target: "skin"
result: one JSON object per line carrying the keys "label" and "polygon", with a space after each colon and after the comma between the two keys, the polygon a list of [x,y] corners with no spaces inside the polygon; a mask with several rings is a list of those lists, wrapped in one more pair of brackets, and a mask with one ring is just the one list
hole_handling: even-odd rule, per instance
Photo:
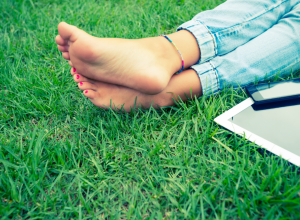
{"label": "skin", "polygon": [[[83,90],[83,94],[95,105],[101,108],[105,109],[109,107],[112,99],[112,108],[116,110],[123,108],[128,111],[135,107],[149,108],[151,105],[155,108],[174,105],[174,101],[180,97],[183,101],[187,101],[188,98],[192,98],[196,96],[202,95],[202,92],[199,79],[194,70],[188,69],[177,75],[172,76],[171,80],[165,89],[161,92],[157,94],[153,95],[146,94],[133,89],[117,85],[105,83],[89,79],[71,70],[71,73],[73,76],[74,81],[78,83],[79,89]],[[190,90],[192,89],[193,93],[191,95]]]}
{"label": "skin", "polygon": [[[184,101],[195,96],[201,96],[202,92],[200,80],[194,70],[188,69],[179,74],[174,75],[177,71],[181,69],[181,58],[175,47],[167,40],[163,37],[157,37],[132,40],[113,38],[96,38],[77,28],[62,21],[58,26],[59,35],[55,39],[59,50],[72,67],[71,72],[75,81],[84,94],[92,103],[101,108],[106,108],[110,106],[116,110],[122,107],[127,111],[135,107],[149,108],[151,105],[156,108],[173,105],[178,96]],[[184,58],[185,63],[184,68],[189,67],[197,62],[200,58],[200,51],[196,40],[190,32],[184,30],[168,35],[168,36],[176,45]],[[192,88],[193,94],[189,94]]]}

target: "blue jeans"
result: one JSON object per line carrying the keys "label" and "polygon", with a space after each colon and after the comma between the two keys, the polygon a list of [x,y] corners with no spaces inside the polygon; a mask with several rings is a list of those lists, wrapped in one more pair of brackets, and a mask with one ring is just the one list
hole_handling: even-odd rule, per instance
{"label": "blue jeans", "polygon": [[300,68],[300,0],[229,0],[214,9],[200,13],[191,20],[181,25],[178,30],[184,29],[190,31],[197,40],[201,53],[201,58],[198,63],[190,67],[196,71],[200,79],[203,93],[216,93],[229,85],[233,85],[234,88],[243,87],[256,81],[260,81],[273,76],[277,74],[284,75]]}

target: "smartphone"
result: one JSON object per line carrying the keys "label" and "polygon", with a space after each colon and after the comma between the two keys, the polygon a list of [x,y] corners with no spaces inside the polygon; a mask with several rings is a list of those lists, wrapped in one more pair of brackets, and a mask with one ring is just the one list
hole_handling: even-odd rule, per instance
{"label": "smartphone", "polygon": [[246,91],[256,104],[262,104],[278,102],[287,100],[300,99],[300,78],[296,79],[295,79],[283,81],[278,82],[266,83],[255,85],[248,86],[246,87]]}

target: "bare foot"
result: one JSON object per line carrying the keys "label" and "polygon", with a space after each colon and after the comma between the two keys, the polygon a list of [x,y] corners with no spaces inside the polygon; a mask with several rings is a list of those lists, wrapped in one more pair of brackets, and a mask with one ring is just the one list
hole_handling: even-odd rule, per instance
{"label": "bare foot", "polygon": [[172,75],[181,69],[181,59],[175,47],[163,37],[157,37],[133,40],[114,38],[97,38],[90,35],[74,26],[61,22],[58,26],[59,35],[55,38],[59,50],[63,52],[63,58],[71,61],[70,64],[81,74],[88,78],[103,82],[127,87],[149,94],[156,94],[160,92],[167,86]]}
{"label": "bare foot", "polygon": [[[188,97],[198,96],[202,95],[200,81],[194,70],[189,69],[179,74],[172,77],[167,87],[163,91],[158,94],[154,95],[145,94],[130,88],[125,87],[117,85],[105,83],[89,79],[81,75],[76,72],[71,71],[74,81],[78,83],[79,89],[83,90],[83,94],[95,105],[101,108],[106,109],[110,107],[115,110],[121,109],[122,108],[126,111],[130,111],[131,109],[140,107],[145,108],[149,108],[151,105],[155,108],[174,105],[174,101],[173,99],[177,100],[178,96],[184,101],[186,101]],[[192,88],[193,94],[190,93]]]}

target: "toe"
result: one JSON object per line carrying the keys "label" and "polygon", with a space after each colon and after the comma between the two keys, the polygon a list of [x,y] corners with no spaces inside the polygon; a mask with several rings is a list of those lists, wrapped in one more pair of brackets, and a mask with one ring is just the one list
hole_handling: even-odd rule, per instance
{"label": "toe", "polygon": [[55,42],[59,45],[63,46],[68,45],[68,42],[65,40],[59,35],[57,35],[55,39]]}
{"label": "toe", "polygon": [[79,89],[82,90],[91,90],[96,91],[97,89],[95,85],[91,83],[87,82],[79,82],[78,85]]}
{"label": "toe", "polygon": [[68,45],[66,46],[57,45],[58,49],[62,52],[68,52],[69,50],[69,46]]}
{"label": "toe", "polygon": [[73,77],[74,81],[78,83],[81,82],[87,81],[87,78],[77,73],[78,74],[74,74]]}
{"label": "toe", "polygon": [[78,28],[72,25],[70,25],[64,22],[60,22],[62,23],[59,23],[58,28],[59,35],[66,41],[68,41],[75,42],[78,37],[78,34],[77,34],[79,30]]}
{"label": "toe", "polygon": [[77,74],[76,70],[73,66],[70,70],[72,76],[73,74],[73,77],[76,73]]}
{"label": "toe", "polygon": [[63,52],[62,55],[64,59],[69,60],[70,60],[70,57],[69,52]]}
{"label": "toe", "polygon": [[72,62],[69,60],[69,65],[72,67],[74,67]]}
{"label": "toe", "polygon": [[92,84],[94,83],[92,83],[93,81],[77,73],[78,74],[74,74],[73,77],[74,81],[78,83],[83,82],[88,82]]}
{"label": "toe", "polygon": [[96,91],[90,90],[84,90],[83,92],[84,96],[85,96],[90,99],[93,99],[97,97],[98,93]]}

